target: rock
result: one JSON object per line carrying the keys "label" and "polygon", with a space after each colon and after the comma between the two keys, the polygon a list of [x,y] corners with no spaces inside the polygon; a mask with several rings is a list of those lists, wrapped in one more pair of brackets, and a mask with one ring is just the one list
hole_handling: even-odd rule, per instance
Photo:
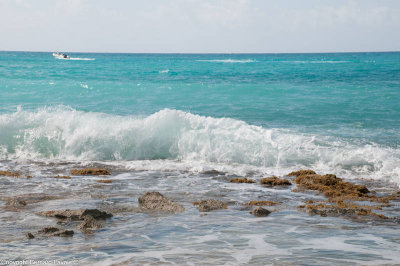
{"label": "rock", "polygon": [[304,175],[316,174],[315,171],[311,170],[301,170],[297,171],[294,171],[286,175],[289,176],[297,176],[295,177],[299,176]]}
{"label": "rock", "polygon": [[89,215],[85,217],[83,222],[80,224],[79,224],[77,228],[82,231],[86,233],[90,233],[94,230],[97,230],[103,227],[101,223],[100,223],[95,219],[91,216]]}
{"label": "rock", "polygon": [[23,200],[18,198],[9,198],[6,203],[7,206],[14,207],[14,208],[23,207],[27,205],[26,201]]}
{"label": "rock", "polygon": [[278,204],[278,202],[268,201],[258,201],[254,200],[249,202],[248,201],[247,205],[254,206],[273,206]]}
{"label": "rock", "polygon": [[97,182],[102,183],[112,183],[112,180],[106,179],[102,179],[100,180],[96,180]]}
{"label": "rock", "polygon": [[196,204],[199,211],[204,212],[208,212],[213,210],[222,209],[227,209],[227,206],[222,201],[218,200],[210,199],[206,199],[208,200],[203,200],[199,202]]}
{"label": "rock", "polygon": [[254,215],[255,216],[259,217],[263,217],[268,216],[271,212],[264,208],[260,207],[257,207],[253,209],[250,213]]}
{"label": "rock", "polygon": [[36,237],[31,233],[29,231],[27,234],[26,232],[26,236],[28,239],[32,239]]}
{"label": "rock", "polygon": [[355,199],[364,197],[368,197],[369,190],[363,185],[351,184],[353,183],[343,181],[341,178],[337,178],[335,175],[329,174],[325,175],[311,174],[304,174],[296,177],[295,181],[298,187],[318,191],[322,193],[329,198],[334,198],[343,197]]}
{"label": "rock", "polygon": [[38,233],[43,234],[48,237],[55,236],[67,237],[75,235],[73,230],[64,230],[59,228],[53,227],[45,227],[38,231]]}
{"label": "rock", "polygon": [[90,216],[94,218],[95,219],[102,219],[111,218],[112,214],[96,209],[84,209],[72,210],[66,209],[68,210],[49,211],[39,212],[36,214],[43,216],[50,217],[54,217],[58,219],[63,219],[80,220],[84,220],[86,216]]}
{"label": "rock", "polygon": [[20,174],[16,172],[4,171],[0,171],[0,176],[15,177],[20,177]]}
{"label": "rock", "polygon": [[184,207],[163,196],[161,193],[157,192],[149,192],[139,197],[138,202],[139,200],[139,206],[143,209],[157,211],[161,211],[175,213],[183,212],[185,210]]}
{"label": "rock", "polygon": [[251,179],[248,179],[244,177],[245,178],[234,178],[229,181],[232,183],[255,183],[255,181]]}
{"label": "rock", "polygon": [[266,185],[269,186],[286,186],[291,185],[291,182],[285,179],[282,179],[275,176],[271,176],[273,177],[263,178],[260,180],[260,184]]}
{"label": "rock", "polygon": [[71,177],[69,176],[62,176],[58,175],[53,178],[64,179],[71,179]]}
{"label": "rock", "polygon": [[108,171],[104,169],[92,168],[86,168],[82,169],[73,169],[70,171],[72,175],[112,175]]}
{"label": "rock", "polygon": [[208,171],[203,171],[202,174],[211,175],[226,175],[224,174],[226,173],[215,170],[206,170]]}

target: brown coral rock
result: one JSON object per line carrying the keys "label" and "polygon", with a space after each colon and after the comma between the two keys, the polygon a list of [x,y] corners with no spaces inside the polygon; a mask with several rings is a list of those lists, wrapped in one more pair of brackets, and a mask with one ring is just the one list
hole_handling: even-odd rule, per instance
{"label": "brown coral rock", "polygon": [[261,184],[269,186],[286,186],[291,185],[291,182],[285,179],[279,178],[275,176],[271,176],[273,177],[262,178],[260,181],[260,185]]}
{"label": "brown coral rock", "polygon": [[315,171],[311,170],[301,170],[297,171],[294,171],[286,175],[289,176],[296,176],[305,175],[316,174]]}
{"label": "brown coral rock", "polygon": [[254,215],[255,216],[260,217],[264,217],[270,214],[271,212],[264,208],[260,207],[257,207],[253,209],[250,213]]}
{"label": "brown coral rock", "polygon": [[70,171],[72,175],[111,175],[110,172],[104,169],[92,168],[86,168],[82,169],[73,169]]}
{"label": "brown coral rock", "polygon": [[15,177],[20,177],[20,174],[16,172],[4,171],[0,171],[0,176]]}
{"label": "brown coral rock", "polygon": [[255,200],[251,201],[245,204],[252,206],[273,206],[278,204],[277,202],[269,201],[258,201]]}
{"label": "brown coral rock", "polygon": [[251,179],[248,179],[244,177],[245,178],[234,178],[229,181],[232,183],[255,183],[255,181]]}
{"label": "brown coral rock", "polygon": [[138,201],[141,208],[147,210],[159,211],[175,213],[183,212],[185,210],[184,207],[163,196],[161,193],[157,192],[149,192],[139,197]]}
{"label": "brown coral rock", "polygon": [[198,203],[197,207],[199,211],[204,212],[208,212],[213,210],[222,209],[227,209],[227,206],[222,201],[218,200],[210,199],[206,199],[208,200],[203,200]]}

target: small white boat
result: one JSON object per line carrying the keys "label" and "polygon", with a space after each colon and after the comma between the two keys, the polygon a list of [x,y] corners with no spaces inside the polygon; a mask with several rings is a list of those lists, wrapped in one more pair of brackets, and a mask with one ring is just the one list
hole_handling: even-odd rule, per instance
{"label": "small white boat", "polygon": [[53,56],[58,59],[69,59],[71,58],[67,55],[62,53],[53,53]]}

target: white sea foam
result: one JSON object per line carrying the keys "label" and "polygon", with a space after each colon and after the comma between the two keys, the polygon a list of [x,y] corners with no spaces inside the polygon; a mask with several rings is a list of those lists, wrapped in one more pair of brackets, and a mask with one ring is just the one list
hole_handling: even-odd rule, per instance
{"label": "white sea foam", "polygon": [[336,138],[307,134],[300,134],[290,130],[280,129],[271,129],[250,125],[242,121],[226,118],[215,118],[196,115],[176,110],[165,109],[146,117],[109,115],[101,113],[83,112],[64,107],[46,108],[31,112],[19,109],[14,113],[0,115],[0,159],[50,159],[90,161],[94,160],[98,161],[102,160],[118,162],[123,161],[129,167],[146,170],[178,170],[203,171],[211,168],[223,171],[240,173],[259,172],[285,173],[293,169],[309,167],[322,172],[329,172],[345,176],[383,178],[400,183],[400,149],[387,147],[376,144],[358,144]]}
{"label": "white sea foam", "polygon": [[257,62],[257,60],[249,59],[212,59],[208,60],[197,60],[195,61],[204,62],[209,62],[226,63],[248,63]]}
{"label": "white sea foam", "polygon": [[166,70],[160,70],[159,72],[160,74],[164,73],[168,73],[169,71],[169,69],[164,69]]}
{"label": "white sea foam", "polygon": [[75,60],[88,61],[92,61],[96,59],[94,58],[79,58],[72,57],[68,58],[57,58],[55,59],[66,60]]}

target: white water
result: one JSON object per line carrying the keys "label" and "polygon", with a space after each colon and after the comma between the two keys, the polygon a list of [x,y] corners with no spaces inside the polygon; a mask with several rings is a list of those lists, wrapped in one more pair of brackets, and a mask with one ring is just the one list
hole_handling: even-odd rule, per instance
{"label": "white water", "polygon": [[34,112],[19,110],[14,113],[0,115],[0,159],[10,159],[102,161],[124,162],[129,167],[146,170],[184,170],[197,171],[213,169],[241,174],[254,172],[283,174],[298,168],[311,168],[324,173],[334,173],[348,178],[359,177],[390,180],[400,184],[400,150],[375,144],[357,144],[350,141],[331,137],[297,133],[290,130],[275,128],[271,129],[250,125],[242,121],[226,118],[216,118],[201,116],[175,110],[165,109],[146,117],[109,115],[101,113],[83,112],[68,108],[43,108]]}

